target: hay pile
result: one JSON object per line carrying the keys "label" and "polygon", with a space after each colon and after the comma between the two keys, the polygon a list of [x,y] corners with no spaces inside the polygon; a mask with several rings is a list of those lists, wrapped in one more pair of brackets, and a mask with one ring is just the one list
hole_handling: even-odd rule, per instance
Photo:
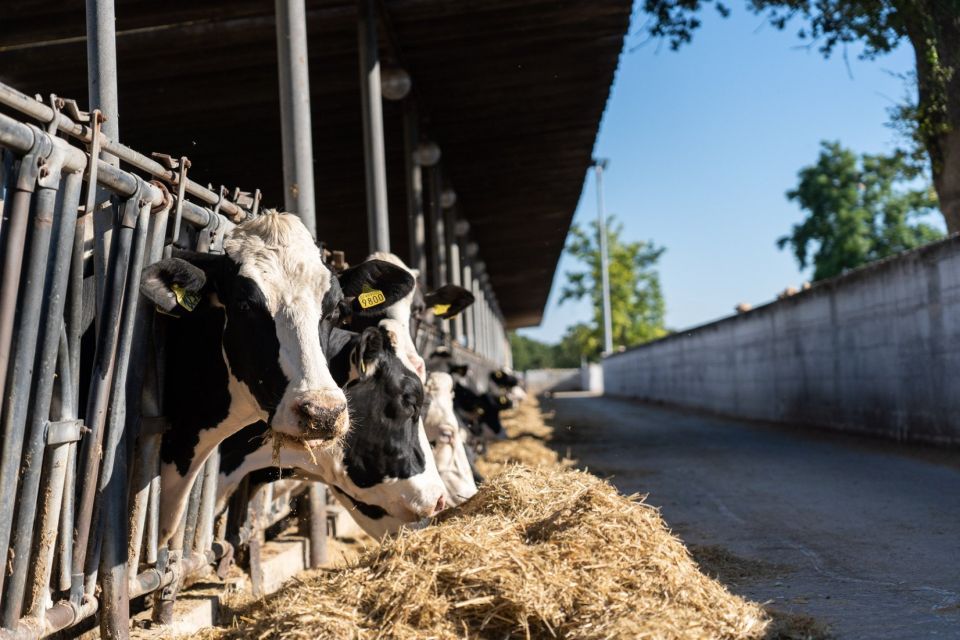
{"label": "hay pile", "polygon": [[728,593],[720,584],[701,573],[681,542],[669,533],[655,508],[619,495],[612,486],[586,473],[555,467],[537,468],[513,466],[490,480],[480,493],[432,527],[404,534],[364,553],[356,563],[341,569],[315,573],[288,586],[242,613],[235,628],[223,631],[221,637],[304,640],[320,638],[543,638],[762,638],[769,621],[760,607]]}
{"label": "hay pile", "polygon": [[543,415],[536,398],[530,398],[517,408],[503,412],[501,416],[507,439],[490,442],[483,457],[477,460],[476,465],[481,474],[491,478],[511,465],[520,464],[533,467],[562,466],[570,466],[573,461],[560,458],[557,453],[545,445],[552,437],[552,428],[545,424]]}

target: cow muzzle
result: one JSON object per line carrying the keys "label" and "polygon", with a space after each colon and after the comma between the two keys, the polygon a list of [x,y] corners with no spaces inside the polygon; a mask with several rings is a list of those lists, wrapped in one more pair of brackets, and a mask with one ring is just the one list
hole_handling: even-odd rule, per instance
{"label": "cow muzzle", "polygon": [[345,435],[349,428],[349,415],[346,401],[344,397],[325,393],[300,393],[294,398],[291,406],[296,422],[298,435],[307,440],[333,440]]}

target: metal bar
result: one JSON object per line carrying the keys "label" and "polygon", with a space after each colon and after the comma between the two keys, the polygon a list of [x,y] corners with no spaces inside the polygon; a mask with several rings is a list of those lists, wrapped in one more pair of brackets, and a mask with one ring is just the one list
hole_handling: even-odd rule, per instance
{"label": "metal bar", "polygon": [[311,113],[308,60],[308,44],[305,0],[276,0],[275,4],[283,155],[284,195],[285,209],[298,215],[312,235],[316,239],[316,220],[314,188]]}
{"label": "metal bar", "polygon": [[[129,224],[121,226],[116,242],[112,242],[106,295],[97,313],[103,320],[97,332],[96,350],[88,395],[85,423],[91,431],[84,440],[81,455],[80,477],[83,481],[76,519],[76,535],[74,539],[71,601],[78,604],[85,589],[83,580],[87,565],[87,555],[92,524],[99,524],[99,518],[94,519],[94,504],[98,492],[101,449],[103,441],[120,330],[123,296],[130,259],[134,229]],[[128,220],[139,212],[139,198],[129,198],[124,207],[124,218]],[[92,570],[87,573],[96,574],[96,564],[99,558],[91,558]],[[93,583],[85,591],[92,593]]]}
{"label": "metal bar", "polygon": [[426,255],[425,250],[426,234],[423,204],[423,180],[422,169],[414,156],[419,142],[418,123],[418,116],[412,100],[406,100],[403,109],[405,168],[407,187],[408,239],[409,248],[408,264],[419,272],[422,278],[426,275]]}
{"label": "metal bar", "polygon": [[317,482],[312,482],[306,496],[309,503],[309,530],[310,568],[318,568],[323,566],[328,562],[327,539],[326,488],[324,484]]}
{"label": "metal bar", "polygon": [[[101,129],[115,140],[119,138],[119,120],[114,0],[86,0],[87,68],[88,94],[91,109],[100,111],[105,118]],[[96,288],[96,298],[98,306],[104,297],[104,289],[107,285],[107,263],[113,231],[113,209],[95,209],[93,213],[95,250],[94,255],[94,269]],[[99,157],[110,165],[119,166],[119,159],[108,153],[101,153]],[[102,189],[97,189],[98,201],[109,199],[109,193]]]}
{"label": "metal bar", "polygon": [[603,197],[602,177],[608,161],[602,160],[594,160],[593,165],[595,169],[597,194],[598,237],[601,262],[602,300],[604,331],[604,353],[611,353],[613,349],[613,344],[609,275],[609,264],[607,243],[606,220]]}
{"label": "metal bar", "polygon": [[102,470],[99,479],[100,517],[90,522],[100,524],[93,540],[102,542],[102,553],[90,555],[93,560],[99,555],[101,596],[103,610],[101,616],[101,638],[126,638],[129,628],[129,601],[127,571],[127,485],[128,481],[126,411],[128,373],[134,351],[133,342],[140,301],[139,286],[146,248],[147,232],[150,220],[151,203],[143,203],[138,216],[132,219],[126,214],[121,222],[121,230],[134,223],[135,227],[123,304],[122,326],[117,346],[116,364],[113,377],[107,431],[107,442],[103,452]]}
{"label": "metal bar", "polygon": [[[27,609],[30,616],[37,618],[43,615],[43,609],[48,595],[55,554],[59,520],[63,513],[64,489],[69,466],[70,443],[63,443],[53,446],[50,454],[49,471],[45,482],[47,499],[43,501],[39,529],[40,533],[36,540],[35,563],[31,565],[31,577],[28,583],[33,584]],[[61,328],[57,360],[57,374],[60,378],[60,407],[58,420],[75,419],[76,412],[66,334]]]}
{"label": "metal bar", "polygon": [[[59,567],[58,586],[59,590],[66,591],[70,589],[71,581],[73,524],[74,520],[74,491],[76,471],[76,459],[77,443],[70,442],[67,446],[66,472],[62,491],[63,495],[58,525],[59,533],[57,544],[58,563]],[[77,418],[78,382],[74,377],[76,368],[67,356],[67,371],[61,382],[61,390],[64,397],[70,399],[69,410],[62,409],[60,419]],[[69,352],[69,338],[64,331],[61,337],[60,355],[66,356]],[[69,393],[63,387],[68,381],[71,386]],[[64,399],[62,406],[67,404]]]}
{"label": "metal bar", "polygon": [[[471,305],[462,313],[464,325],[465,346],[469,349],[474,349],[476,344],[474,312],[475,314],[476,305]],[[471,288],[472,276],[472,269],[469,259],[463,260],[462,275],[462,286],[469,289]]]}
{"label": "metal bar", "polygon": [[429,278],[426,279],[432,289],[438,288],[444,284],[442,272],[445,268],[445,259],[442,252],[442,241],[438,232],[442,225],[440,205],[440,170],[438,164],[426,168],[427,208],[429,232],[428,241],[430,243]]}
{"label": "metal bar", "polygon": [[[0,558],[6,559],[11,538],[13,519],[8,516],[14,513],[28,407],[44,297],[44,283],[60,175],[60,166],[53,165],[56,161],[51,152],[46,169],[55,173],[38,177],[38,188],[34,196],[33,227],[27,252],[22,294],[17,301],[16,341],[13,347],[12,365],[4,392],[5,410],[2,423],[3,449],[0,461],[0,485],[4,489],[0,494],[0,513],[8,515],[0,520]],[[22,587],[18,593],[13,587],[4,602],[16,600],[18,608],[23,595]],[[28,192],[18,186],[17,198],[21,203]],[[0,573],[0,589],[2,591],[6,570]],[[15,616],[6,627],[17,622]],[[38,137],[47,135],[38,133]]]}
{"label": "metal bar", "polygon": [[185,557],[193,547],[199,512],[200,501],[202,492],[204,478],[204,474],[198,474],[192,485],[185,516],[183,539],[180,547]]}
{"label": "metal bar", "polygon": [[[85,143],[91,143],[93,136],[92,129],[73,121],[63,113],[57,113],[50,107],[0,82],[0,103],[32,117],[41,122],[48,123],[55,119],[59,130]],[[170,184],[178,185],[178,172],[167,168],[158,162],[117,142],[108,135],[102,135],[100,145],[103,152],[116,156],[123,162]],[[188,179],[185,183],[185,191],[203,203],[212,206],[217,203],[220,194]],[[247,212],[233,202],[223,201],[220,212],[235,222],[247,218]],[[188,206],[187,215],[196,215],[196,211],[205,211],[201,206],[192,211]],[[190,221],[199,226],[205,226],[205,220]],[[120,193],[120,195],[132,195],[132,191]]]}
{"label": "metal bar", "polygon": [[[152,431],[141,429],[144,417],[157,415],[155,385],[145,383],[150,367],[146,366],[147,349],[153,326],[153,315],[150,302],[140,295],[131,353],[131,360],[134,364],[129,373],[127,387],[128,392],[126,428],[128,441],[135,443],[134,471],[131,475],[129,516],[129,536],[127,565],[128,583],[137,575],[147,517],[150,485],[157,471],[157,439]],[[163,255],[168,216],[172,201],[168,196],[151,217],[144,262],[144,266],[157,262]]]}
{"label": "metal bar", "polygon": [[[39,356],[33,368],[33,400],[29,414],[25,452],[22,458],[16,525],[13,534],[13,568],[3,609],[2,625],[11,629],[21,615],[21,608],[30,562],[37,504],[46,445],[46,427],[49,417],[54,388],[58,349],[60,341],[72,249],[72,239],[81,192],[82,174],[75,172],[66,175],[56,221],[40,217],[34,217],[33,237],[46,235],[45,276],[39,282],[42,298],[49,302],[43,312],[42,331],[39,337]],[[57,230],[53,254],[49,251],[50,223]],[[55,492],[56,507],[54,513],[59,513],[61,492]],[[33,594],[47,585],[45,580],[41,585],[34,585]],[[60,469],[64,467],[66,451],[62,451]],[[44,501],[42,508],[48,513],[52,507]],[[31,239],[31,249],[36,247]],[[41,575],[47,572],[41,567]]]}
{"label": "metal bar", "polygon": [[[443,241],[445,248],[446,267],[445,272],[445,284],[460,285],[460,263],[459,246],[457,242],[456,225],[456,211],[452,206],[443,210],[444,215],[443,220]],[[457,341],[462,334],[462,322],[459,315],[449,321],[449,327],[452,340]]]}
{"label": "metal bar", "polygon": [[[37,161],[40,150],[38,146],[36,151],[26,155],[21,163],[20,169],[10,208],[9,221],[6,225],[3,268],[0,280],[0,388],[6,382],[12,347],[12,342],[25,246],[30,203],[38,174]],[[4,406],[6,393],[0,395],[0,410]],[[0,575],[0,588],[4,579]]]}
{"label": "metal bar", "polygon": [[211,547],[213,540],[213,528],[214,524],[219,466],[219,451],[215,450],[209,457],[205,463],[203,473],[203,484],[200,497],[195,537],[193,548],[202,553]]}
{"label": "metal bar", "polygon": [[366,179],[368,242],[370,252],[390,251],[389,220],[387,197],[387,189],[379,55],[379,43],[377,33],[377,12],[375,0],[358,0],[358,41]]}

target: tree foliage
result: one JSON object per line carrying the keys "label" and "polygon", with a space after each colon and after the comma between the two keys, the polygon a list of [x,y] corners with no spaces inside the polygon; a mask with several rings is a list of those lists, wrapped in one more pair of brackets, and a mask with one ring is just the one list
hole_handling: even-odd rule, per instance
{"label": "tree foliage", "polygon": [[[664,322],[665,306],[656,265],[665,249],[643,241],[626,242],[621,238],[624,227],[611,216],[607,224],[612,329],[614,346],[630,346],[654,339],[665,335]],[[561,292],[560,305],[566,301],[587,298],[592,302],[593,322],[576,324],[568,328],[561,344],[591,359],[599,358],[603,345],[603,330],[601,265],[598,241],[597,222],[592,222],[588,231],[576,224],[570,230],[566,252],[581,263],[582,269],[565,273],[567,281]]]}
{"label": "tree foliage", "polygon": [[906,153],[898,151],[890,156],[865,154],[859,157],[838,142],[823,142],[817,162],[800,170],[798,187],[787,192],[787,197],[807,212],[806,219],[793,227],[792,233],[777,240],[780,248],[790,246],[802,269],[812,263],[816,280],[828,278],[878,259],[925,244],[943,236],[940,231],[918,219],[936,210],[937,202],[935,194],[916,165],[910,162]]}
{"label": "tree foliage", "polygon": [[513,368],[518,371],[525,371],[531,369],[556,368],[573,368],[581,366],[579,352],[570,349],[570,345],[562,343],[556,344],[549,344],[511,332],[509,337],[513,355]]}
{"label": "tree foliage", "polygon": [[[831,56],[839,47],[846,56],[846,46],[856,41],[864,44],[861,57],[871,59],[891,51],[904,39],[909,40],[915,52],[917,99],[898,110],[897,117],[911,121],[911,136],[923,144],[931,162],[933,179],[950,232],[960,231],[960,0],[745,0],[748,9],[767,18],[772,25],[780,29],[799,23],[797,37],[817,47],[824,56]],[[724,17],[730,13],[729,7],[720,0],[644,0],[643,7],[650,17],[644,29],[654,38],[666,39],[674,50],[691,41],[694,33],[701,25],[699,14],[704,8],[713,5]]]}

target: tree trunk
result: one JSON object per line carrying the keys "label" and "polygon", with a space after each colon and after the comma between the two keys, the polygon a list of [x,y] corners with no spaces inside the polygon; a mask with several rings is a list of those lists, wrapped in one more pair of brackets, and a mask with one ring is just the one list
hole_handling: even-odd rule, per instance
{"label": "tree trunk", "polygon": [[[952,123],[952,130],[944,135],[939,136],[938,145],[942,159],[939,167],[934,166],[934,185],[938,195],[941,210],[946,221],[948,231],[950,234],[960,232],[960,118]],[[960,103],[960,95],[953,98]]]}
{"label": "tree trunk", "polygon": [[960,0],[922,0],[901,8],[908,36],[915,50],[917,70],[920,133],[930,157],[934,184],[949,233],[960,233]]}

